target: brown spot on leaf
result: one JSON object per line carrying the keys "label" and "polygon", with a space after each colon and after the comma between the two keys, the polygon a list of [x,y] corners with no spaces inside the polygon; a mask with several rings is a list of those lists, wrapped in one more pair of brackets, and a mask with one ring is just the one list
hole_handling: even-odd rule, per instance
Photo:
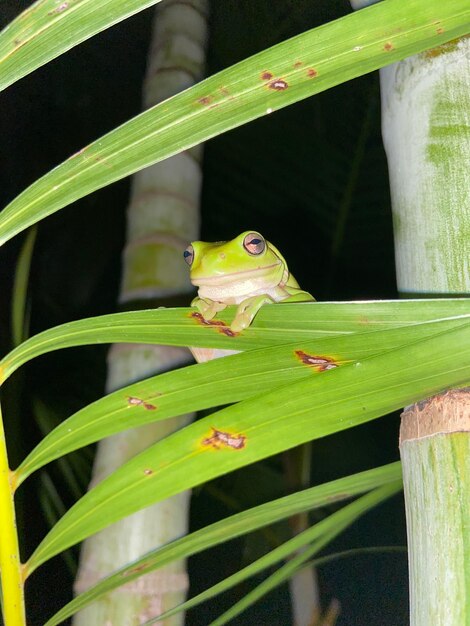
{"label": "brown spot on leaf", "polygon": [[392,43],[390,42],[386,42],[384,46],[384,50],[388,52],[389,51],[393,50],[394,47]]}
{"label": "brown spot on leaf", "polygon": [[156,410],[157,406],[153,404],[146,402],[145,401],[141,399],[136,397],[128,396],[127,399],[128,406],[141,406],[147,410]]}
{"label": "brown spot on leaf", "polygon": [[233,337],[237,336],[238,333],[237,333],[230,328],[228,327],[221,327],[220,329],[219,327],[219,332],[229,337]]}
{"label": "brown spot on leaf", "polygon": [[223,321],[217,320],[206,320],[201,313],[196,311],[191,313],[191,317],[195,319],[199,322],[204,325],[212,326],[216,326],[225,325]]}
{"label": "brown spot on leaf", "polygon": [[112,166],[109,164],[108,159],[102,156],[98,155],[97,155],[92,159],[96,162],[101,163],[109,170],[110,169],[112,169]]}
{"label": "brown spot on leaf", "polygon": [[229,90],[225,87],[220,87],[219,90],[222,94],[226,96],[230,95],[230,94]]}
{"label": "brown spot on leaf", "polygon": [[235,449],[236,451],[244,448],[246,444],[246,436],[241,434],[237,434],[221,431],[213,427],[212,428],[212,432],[210,436],[202,440],[202,446],[209,446],[217,450],[221,449],[222,447]]}
{"label": "brown spot on leaf", "polygon": [[284,79],[280,78],[272,81],[268,84],[268,87],[273,90],[282,91],[288,88],[288,84]]}
{"label": "brown spot on leaf", "polygon": [[300,68],[303,64],[304,63],[300,61],[296,61],[294,64],[294,68]]}
{"label": "brown spot on leaf", "polygon": [[198,102],[203,105],[209,105],[212,101],[212,97],[210,96],[205,96],[198,99]]}
{"label": "brown spot on leaf", "polygon": [[155,472],[151,469],[149,468],[145,468],[147,469],[144,469],[144,474],[147,475],[151,475]]}
{"label": "brown spot on leaf", "polygon": [[220,320],[206,320],[200,312],[194,311],[189,316],[196,320],[203,325],[217,327],[218,331],[223,334],[230,337],[234,337],[239,334],[230,329],[228,325],[224,321]]}
{"label": "brown spot on leaf", "polygon": [[307,71],[307,76],[311,78],[315,78],[318,74],[317,70],[316,70],[313,68],[309,68]]}
{"label": "brown spot on leaf", "polygon": [[305,352],[301,350],[295,350],[295,354],[300,361],[306,365],[311,366],[319,372],[321,372],[336,368],[338,364],[334,358],[328,356],[322,355],[312,355]]}
{"label": "brown spot on leaf", "polygon": [[439,35],[444,33],[444,29],[441,27],[440,27],[436,29],[436,33],[439,34]]}
{"label": "brown spot on leaf", "polygon": [[190,317],[196,320],[200,323],[206,325],[211,325],[211,321],[210,320],[206,320],[201,313],[197,311],[194,311],[190,313]]}
{"label": "brown spot on leaf", "polygon": [[147,563],[144,563],[123,572],[121,574],[122,577],[126,577],[142,571],[143,570],[147,567]]}
{"label": "brown spot on leaf", "polygon": [[269,80],[273,78],[273,74],[272,73],[268,71],[265,71],[261,73],[260,78],[263,80]]}

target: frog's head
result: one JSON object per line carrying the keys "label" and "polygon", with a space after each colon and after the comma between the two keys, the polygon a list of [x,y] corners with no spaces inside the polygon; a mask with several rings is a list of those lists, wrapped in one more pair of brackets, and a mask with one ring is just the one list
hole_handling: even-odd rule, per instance
{"label": "frog's head", "polygon": [[287,274],[286,264],[282,256],[274,246],[264,239],[262,235],[254,231],[245,231],[233,240],[225,242],[208,243],[199,241],[194,242],[185,250],[184,255],[185,260],[190,267],[190,277],[193,284],[199,287],[199,292],[211,297],[241,296],[246,294],[254,295],[258,292],[264,293],[269,289],[275,287],[281,283]]}

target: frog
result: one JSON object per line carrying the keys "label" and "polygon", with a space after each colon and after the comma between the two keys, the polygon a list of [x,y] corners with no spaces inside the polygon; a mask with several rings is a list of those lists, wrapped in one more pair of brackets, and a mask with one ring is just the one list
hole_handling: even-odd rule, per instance
{"label": "frog", "polygon": [[281,302],[310,302],[315,300],[311,294],[301,289],[294,277],[290,272],[284,258],[277,248],[256,231],[246,231],[231,240],[212,243],[197,241],[191,243],[184,252],[184,259],[190,268],[190,279],[192,284],[198,288],[198,295],[191,301],[191,306],[195,307],[206,321],[210,321],[219,312],[223,310],[229,305],[239,305],[230,327],[231,332],[238,333],[249,327],[263,305]]}

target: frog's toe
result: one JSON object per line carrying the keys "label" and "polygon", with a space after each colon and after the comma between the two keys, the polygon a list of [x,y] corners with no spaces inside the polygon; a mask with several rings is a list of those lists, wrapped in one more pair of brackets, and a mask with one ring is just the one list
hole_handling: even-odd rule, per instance
{"label": "frog's toe", "polygon": [[208,308],[201,312],[205,320],[208,321],[212,320],[215,316],[217,312],[213,309],[212,308]]}
{"label": "frog's toe", "polygon": [[240,332],[250,326],[251,322],[252,322],[253,316],[246,312],[236,316],[232,323],[230,327],[232,331],[236,332]]}

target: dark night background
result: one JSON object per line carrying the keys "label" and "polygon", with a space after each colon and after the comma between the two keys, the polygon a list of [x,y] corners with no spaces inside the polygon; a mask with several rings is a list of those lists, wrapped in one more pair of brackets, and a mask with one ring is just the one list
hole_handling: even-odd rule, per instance
{"label": "dark night background", "polygon": [[[207,241],[231,238],[245,229],[257,229],[281,249],[299,283],[319,300],[396,298],[391,217],[386,164],[380,136],[380,99],[377,73],[330,90],[209,141],[205,149],[201,238]],[[1,98],[0,206],[4,206],[33,181],[85,145],[138,113],[152,13],[149,9],[91,39],[8,88]],[[31,275],[31,334],[67,321],[116,311],[129,181],[123,180],[80,201],[40,222]],[[92,347],[54,352],[27,365],[6,386],[2,399],[12,462],[15,467],[41,435],[32,415],[32,401],[40,401],[59,420],[103,394],[106,347]],[[209,75],[286,38],[350,12],[347,0],[270,3],[264,0],[212,2],[208,59]],[[407,555],[384,553],[339,560],[322,567],[319,573],[324,606],[335,596],[343,604],[338,626],[397,626],[407,623]],[[314,443],[312,483],[316,484],[398,459],[398,415],[393,415]],[[255,475],[272,487],[282,466],[276,459],[215,481],[210,487],[197,489],[193,499],[191,529],[196,529],[235,511],[219,494],[230,492],[241,506],[257,503],[256,494],[245,493]],[[353,547],[405,544],[404,511],[400,496],[363,517],[323,552],[328,553]],[[190,560],[191,596],[236,570],[264,546],[261,536],[224,545]],[[27,589],[32,626],[37,626],[70,597],[72,577],[62,558],[56,558],[32,577]],[[48,528],[38,502],[42,482],[35,476],[19,491],[19,523],[23,539],[23,556],[27,556]],[[23,236],[19,236],[0,250],[0,347],[2,355],[10,349],[9,309],[14,268]],[[280,626],[290,623],[287,588],[282,587],[233,622],[239,624]],[[188,626],[204,626],[261,580],[256,578],[187,614]],[[23,0],[3,0],[1,17],[2,27],[31,3]],[[57,481],[66,507],[74,500],[54,467],[50,474]]]}

